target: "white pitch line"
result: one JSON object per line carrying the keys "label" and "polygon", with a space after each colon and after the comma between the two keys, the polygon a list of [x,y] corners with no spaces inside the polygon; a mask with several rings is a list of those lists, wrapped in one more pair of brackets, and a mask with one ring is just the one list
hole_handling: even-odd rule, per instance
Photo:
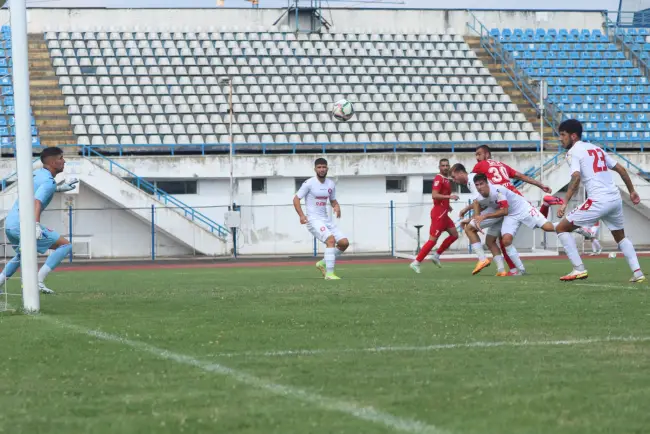
{"label": "white pitch line", "polygon": [[175,362],[179,364],[195,367],[204,371],[226,376],[246,385],[261,389],[276,395],[312,404],[325,410],[343,413],[365,421],[372,422],[402,432],[420,434],[445,434],[446,432],[436,427],[414,419],[403,418],[351,401],[336,399],[316,394],[303,389],[271,382],[262,378],[215,363],[202,361],[190,356],[165,350],[146,343],[132,340],[100,331],[88,329],[40,315],[33,317],[48,321],[81,334],[87,335],[102,340],[121,344],[152,355],[159,358]]}
{"label": "white pitch line", "polygon": [[518,347],[553,346],[560,346],[583,345],[596,343],[619,342],[650,342],[650,336],[638,337],[611,336],[609,337],[544,341],[494,341],[496,342],[483,341],[460,343],[438,344],[423,346],[384,346],[365,348],[327,349],[315,349],[281,350],[261,352],[241,352],[221,353],[211,354],[210,357],[222,357],[226,358],[243,357],[272,357],[295,356],[308,356],[324,354],[367,353],[396,352],[421,352],[445,350],[450,349],[473,348]]}

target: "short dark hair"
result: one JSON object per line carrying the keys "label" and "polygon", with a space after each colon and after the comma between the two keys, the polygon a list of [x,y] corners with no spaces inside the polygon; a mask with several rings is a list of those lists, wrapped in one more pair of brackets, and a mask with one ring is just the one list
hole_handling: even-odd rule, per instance
{"label": "short dark hair", "polygon": [[580,139],[583,130],[581,122],[575,119],[569,119],[562,122],[559,126],[558,131],[561,132],[565,132],[569,134],[576,134]]}
{"label": "short dark hair", "polygon": [[40,154],[40,159],[42,163],[45,163],[47,159],[51,157],[55,157],[63,154],[63,150],[61,148],[57,147],[48,147],[43,150]]}
{"label": "short dark hair", "polygon": [[328,164],[326,159],[324,158],[317,158],[315,161],[314,166],[322,165],[326,165]]}
{"label": "short dark hair", "polygon": [[488,179],[486,175],[482,173],[475,174],[475,175],[473,179],[474,184],[475,184],[480,181],[486,182],[487,184],[488,180]]}
{"label": "short dark hair", "polygon": [[447,161],[445,162],[449,163],[449,159],[445,158],[442,158],[439,162],[440,165],[441,163]]}
{"label": "short dark hair", "polygon": [[491,154],[491,150],[488,145],[481,145],[475,149],[477,150],[475,151],[482,150],[483,150]]}
{"label": "short dark hair", "polygon": [[451,172],[456,172],[467,173],[465,166],[460,163],[456,163],[450,168]]}

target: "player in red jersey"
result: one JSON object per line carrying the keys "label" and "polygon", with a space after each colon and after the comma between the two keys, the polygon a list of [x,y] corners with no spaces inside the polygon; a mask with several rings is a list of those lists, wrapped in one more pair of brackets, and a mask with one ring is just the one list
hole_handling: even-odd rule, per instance
{"label": "player in red jersey", "polygon": [[[477,148],[475,154],[477,163],[472,170],[473,173],[482,173],[486,175],[491,183],[497,185],[501,185],[514,192],[521,195],[510,179],[516,179],[535,186],[541,189],[546,193],[552,193],[550,187],[544,185],[536,180],[513,169],[509,166],[501,162],[492,159],[490,148],[486,145],[482,145]],[[555,205],[563,205],[563,200],[559,197],[547,195],[544,199],[543,203],[540,209],[541,214],[548,218],[549,207]]]}
{"label": "player in red jersey", "polygon": [[[472,170],[473,173],[486,175],[490,183],[497,185],[501,185],[519,195],[523,196],[514,185],[511,180],[516,179],[538,187],[547,193],[552,193],[550,187],[544,185],[538,181],[513,169],[509,166],[501,162],[492,159],[490,147],[486,145],[482,145],[477,148],[475,152],[477,163]],[[544,203],[539,212],[546,217],[548,216],[549,206],[563,203],[562,199],[552,196],[544,196]],[[506,253],[506,249],[501,240],[499,240],[504,259],[511,270],[511,275],[517,275],[517,270],[514,264]]]}
{"label": "player in red jersey", "polygon": [[431,260],[439,267],[441,267],[440,256],[454,242],[458,239],[458,233],[455,225],[449,215],[451,210],[449,200],[458,200],[459,197],[455,194],[451,194],[451,183],[449,178],[450,172],[450,164],[448,159],[441,159],[439,163],[439,174],[433,179],[432,196],[434,205],[431,211],[431,218],[430,235],[429,239],[422,247],[416,258],[409,266],[417,273],[420,273],[420,264],[426,257],[436,244],[439,237],[443,232],[448,232],[448,236],[433,255]]}

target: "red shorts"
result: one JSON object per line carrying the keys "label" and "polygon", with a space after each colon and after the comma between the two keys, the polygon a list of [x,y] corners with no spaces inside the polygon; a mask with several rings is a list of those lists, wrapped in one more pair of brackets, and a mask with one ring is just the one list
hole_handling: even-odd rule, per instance
{"label": "red shorts", "polygon": [[431,217],[430,236],[437,238],[444,232],[451,228],[456,227],[455,226],[451,218],[449,217],[447,209],[441,210],[433,208],[431,212]]}

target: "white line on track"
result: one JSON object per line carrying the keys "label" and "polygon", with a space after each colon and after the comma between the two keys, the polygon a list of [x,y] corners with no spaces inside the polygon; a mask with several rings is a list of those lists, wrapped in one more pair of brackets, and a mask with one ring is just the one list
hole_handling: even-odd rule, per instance
{"label": "white line on track", "polygon": [[78,333],[87,335],[98,339],[123,345],[152,355],[159,358],[175,362],[179,364],[195,367],[202,370],[231,378],[241,383],[281,396],[312,404],[322,409],[346,414],[362,420],[378,424],[400,432],[423,434],[442,434],[446,432],[436,427],[417,420],[399,417],[352,401],[341,400],[320,395],[295,387],[278,384],[250,374],[230,368],[221,364],[202,361],[186,355],[159,348],[146,343],[132,340],[100,331],[88,329],[42,315],[33,317],[45,320]]}
{"label": "white line on track", "polygon": [[398,352],[422,352],[469,348],[523,347],[552,346],[571,346],[613,342],[650,342],[650,336],[639,337],[629,336],[610,336],[608,337],[556,340],[532,341],[528,340],[518,341],[497,341],[493,342],[483,341],[460,343],[438,344],[423,346],[384,346],[365,348],[331,349],[313,349],[281,350],[261,352],[236,352],[211,354],[210,357],[222,357],[226,358],[243,357],[272,357],[295,356],[308,356],[324,354],[367,353]]}

